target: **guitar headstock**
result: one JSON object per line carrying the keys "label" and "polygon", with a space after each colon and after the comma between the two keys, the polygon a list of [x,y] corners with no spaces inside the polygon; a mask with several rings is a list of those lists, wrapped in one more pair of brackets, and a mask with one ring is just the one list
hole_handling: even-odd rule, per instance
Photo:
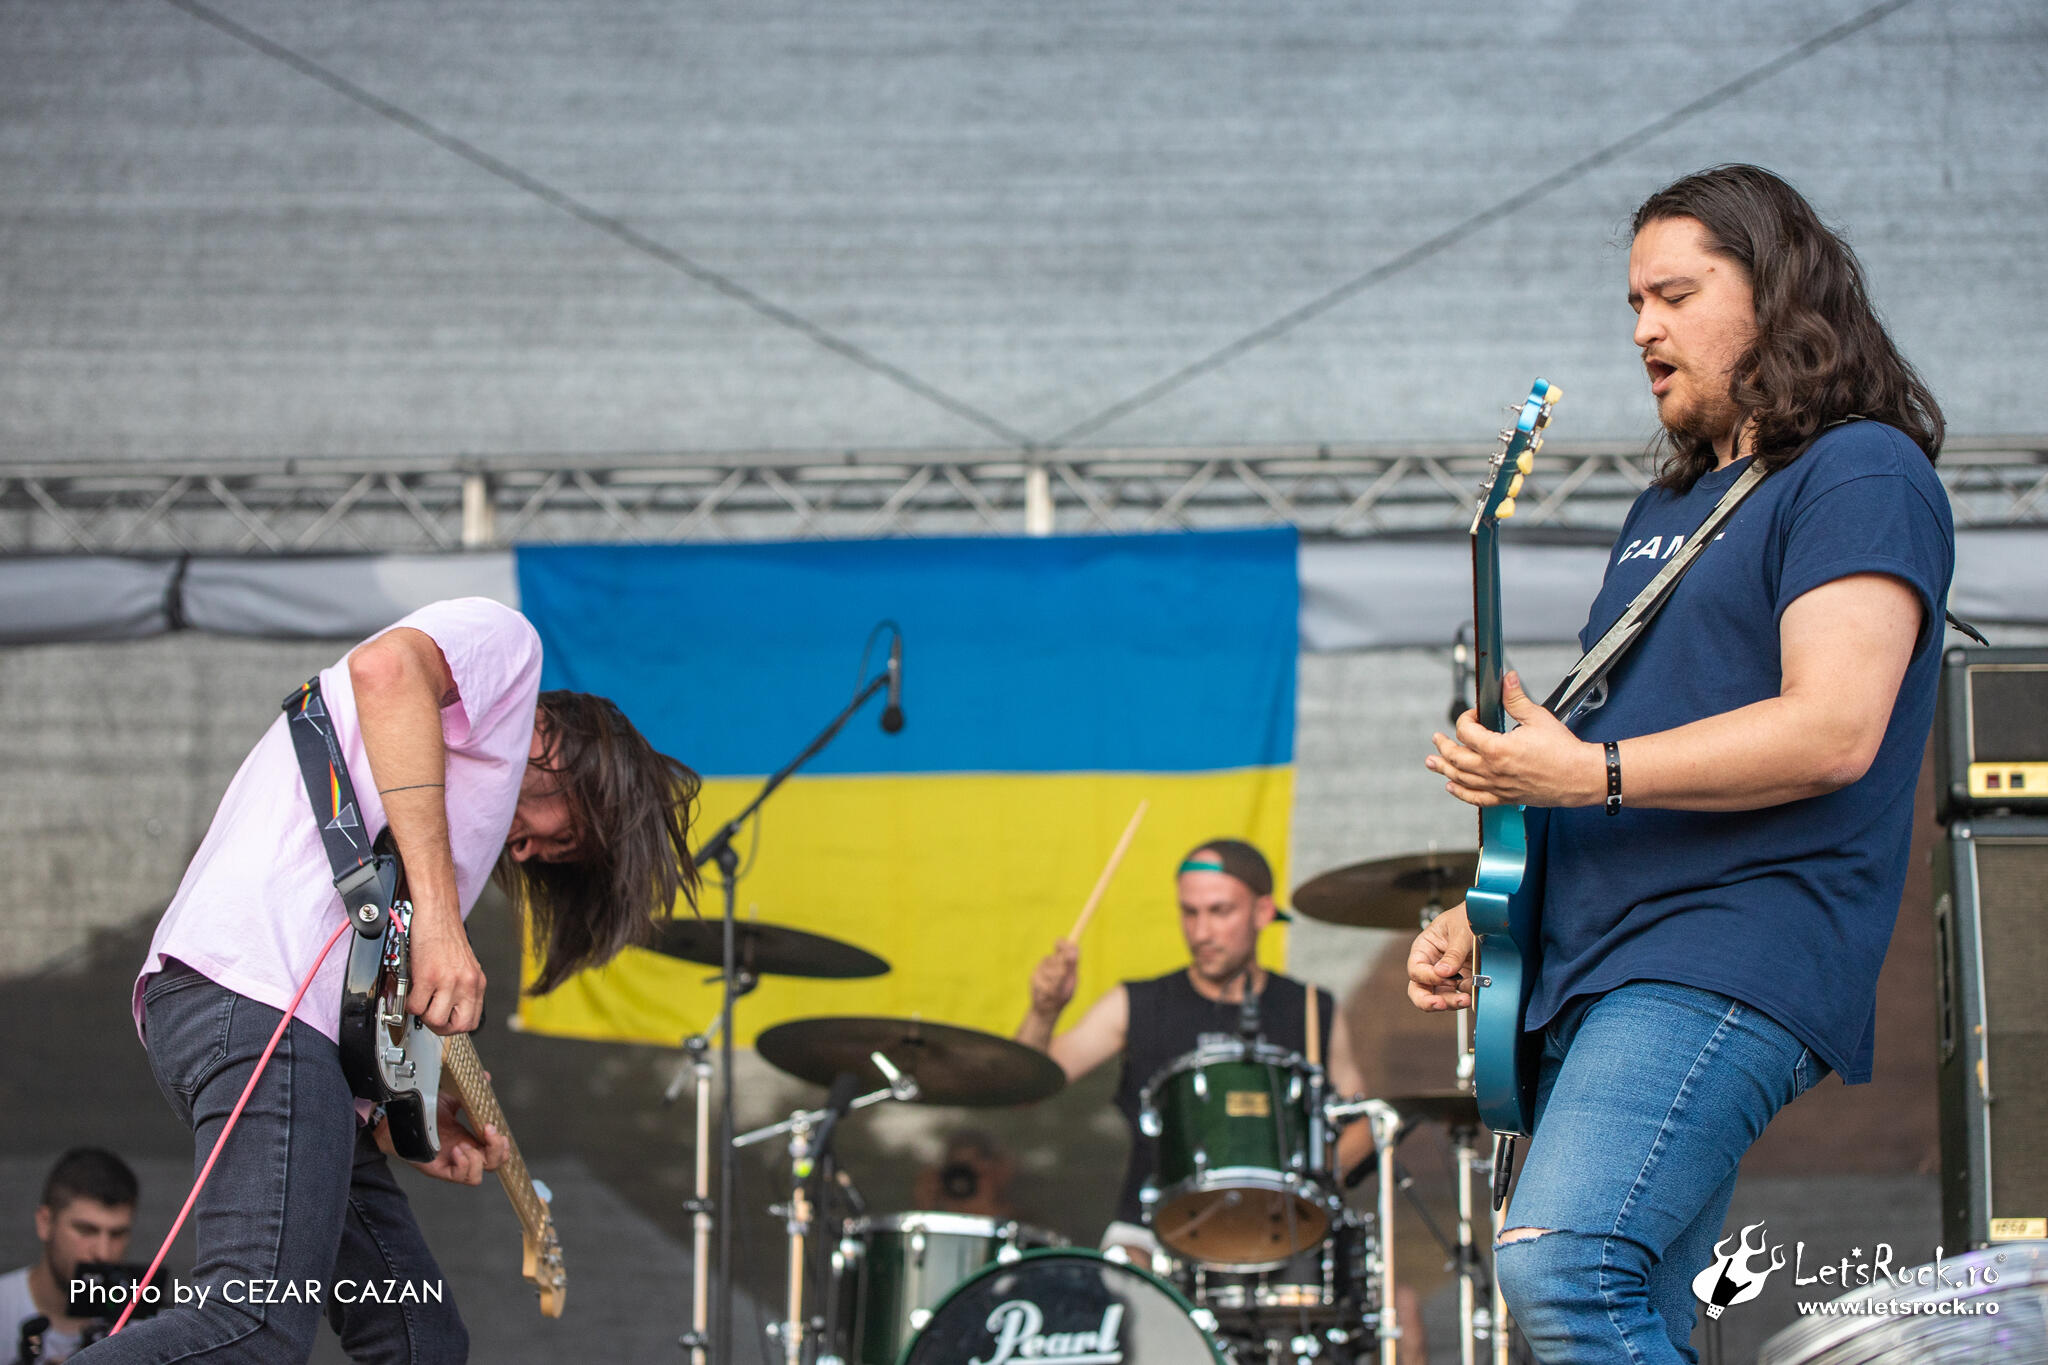
{"label": "guitar headstock", "polygon": [[536,1291],[542,1316],[553,1318],[561,1316],[565,1304],[567,1279],[560,1244],[550,1217],[543,1215],[537,1226],[523,1226],[524,1251],[522,1273]]}
{"label": "guitar headstock", "polygon": [[1518,411],[1515,424],[1501,433],[1501,447],[1493,456],[1478,500],[1470,532],[1476,536],[1482,528],[1512,517],[1526,477],[1534,468],[1534,458],[1542,444],[1542,433],[1549,421],[1553,407],[1562,397],[1561,389],[1539,378]]}

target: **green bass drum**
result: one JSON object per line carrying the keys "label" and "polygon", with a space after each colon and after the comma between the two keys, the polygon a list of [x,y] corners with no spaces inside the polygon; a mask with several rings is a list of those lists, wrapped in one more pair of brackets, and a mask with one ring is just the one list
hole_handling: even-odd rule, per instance
{"label": "green bass drum", "polygon": [[1087,1249],[1032,1251],[1014,1261],[985,1268],[949,1295],[904,1355],[901,1365],[1228,1365],[1228,1359],[1185,1300],[1164,1282],[1137,1268]]}

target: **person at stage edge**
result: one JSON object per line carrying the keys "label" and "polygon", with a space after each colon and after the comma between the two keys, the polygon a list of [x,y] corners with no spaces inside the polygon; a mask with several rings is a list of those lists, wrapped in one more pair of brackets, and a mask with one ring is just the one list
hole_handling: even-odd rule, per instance
{"label": "person at stage edge", "polygon": [[6,1333],[0,1356],[23,1365],[54,1365],[72,1358],[93,1320],[68,1316],[69,1284],[79,1264],[122,1261],[130,1239],[139,1188],[134,1172],[114,1152],[81,1146],[63,1154],[47,1176],[33,1221],[42,1250],[39,1261],[0,1276],[0,1330]]}
{"label": "person at stage edge", "polygon": [[[411,1011],[444,1036],[478,1027],[486,982],[462,923],[494,868],[522,919],[538,962],[536,994],[652,935],[655,921],[696,891],[686,840],[697,775],[653,749],[611,702],[582,693],[539,690],[541,647],[533,627],[515,611],[483,598],[428,605],[357,647],[319,675],[328,711],[357,793],[363,830],[389,827],[405,864],[413,905]],[[172,1307],[80,1353],[90,1365],[198,1360],[305,1362],[323,1310],[352,1360],[460,1362],[468,1357],[468,1334],[444,1286],[440,1303],[257,1302],[221,1292],[233,1281],[389,1281],[440,1286],[441,1274],[386,1161],[389,1133],[350,1093],[336,1047],[345,945],[337,944],[314,978],[201,1194],[192,1217],[197,1253],[190,1280],[208,1292],[203,1306]],[[281,711],[241,766],[157,931],[133,992],[133,1010],[159,1084],[204,1159],[295,991],[344,913]],[[449,1106],[437,1115],[442,1147],[425,1174],[475,1186],[509,1154],[507,1139],[490,1127],[472,1133]]]}
{"label": "person at stage edge", "polygon": [[[1692,1278],[1712,1260],[1742,1158],[1774,1113],[1832,1070],[1853,1084],[1871,1076],[1876,983],[1901,902],[1917,776],[1932,721],[1953,553],[1952,514],[1933,468],[1944,430],[1937,404],[1875,317],[1855,255],[1789,184],[1761,168],[1730,164],[1685,177],[1647,198],[1633,218],[1627,294],[1667,453],[1660,475],[1628,513],[1580,641],[1597,639],[1749,464],[1770,471],[1699,558],[1648,631],[1569,726],[1530,700],[1510,674],[1505,703],[1518,728],[1496,736],[1467,711],[1426,761],[1462,802],[1549,807],[1541,968],[1523,1025],[1541,1034],[1537,1121],[1497,1248],[1499,1284],[1538,1358],[1549,1363],[1694,1361]],[[1462,905],[1421,932],[1408,959],[1411,999],[1426,1011],[1465,1007],[1473,937]],[[1619,757],[1619,802],[1609,801],[1609,755]]]}
{"label": "person at stage edge", "polygon": [[[1124,982],[1102,995],[1072,1028],[1054,1037],[1054,1028],[1078,985],[1079,946],[1062,938],[1033,971],[1029,1009],[1015,1039],[1049,1055],[1072,1082],[1121,1052],[1124,1062],[1114,1101],[1130,1128],[1133,1143],[1113,1221],[1103,1235],[1103,1247],[1119,1247],[1146,1266],[1159,1247],[1143,1220],[1140,1190],[1155,1168],[1155,1142],[1139,1131],[1140,1090],[1166,1064],[1193,1050],[1201,1034],[1238,1035],[1247,984],[1256,995],[1260,1036],[1268,1043],[1296,1053],[1307,1054],[1307,988],[1299,981],[1261,968],[1256,959],[1257,937],[1276,917],[1272,873],[1265,857],[1249,843],[1222,838],[1204,842],[1182,860],[1177,879],[1181,924],[1190,964],[1153,980]],[[1320,1049],[1333,1093],[1349,1097],[1364,1090],[1347,1033],[1330,993],[1319,989]]]}

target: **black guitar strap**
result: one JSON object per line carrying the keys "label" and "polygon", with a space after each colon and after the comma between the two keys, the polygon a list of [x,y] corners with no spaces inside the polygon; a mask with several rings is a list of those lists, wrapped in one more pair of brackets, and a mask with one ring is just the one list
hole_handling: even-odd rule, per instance
{"label": "black guitar strap", "polygon": [[363,825],[360,808],[316,675],[283,700],[288,728],[320,836],[334,874],[334,884],[358,933],[370,938],[382,934],[389,907],[380,885],[379,872],[391,859],[374,851],[372,840]]}
{"label": "black guitar strap", "polygon": [[1744,499],[1761,483],[1767,472],[1754,461],[1728,489],[1686,541],[1595,644],[1578,661],[1544,703],[1546,710],[1567,721],[1629,648],[1639,640],[1654,617],[1668,601],[1680,579]]}

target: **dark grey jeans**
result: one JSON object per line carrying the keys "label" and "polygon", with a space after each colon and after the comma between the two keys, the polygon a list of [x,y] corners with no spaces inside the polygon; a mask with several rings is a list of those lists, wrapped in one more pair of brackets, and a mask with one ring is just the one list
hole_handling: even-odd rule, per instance
{"label": "dark grey jeans", "polygon": [[[359,1126],[334,1043],[296,1019],[278,1045],[192,1212],[197,1259],[184,1283],[205,1298],[169,1308],[80,1353],[87,1365],[192,1361],[303,1365],[311,1353],[319,1317],[326,1315],[353,1360],[388,1365],[459,1365],[468,1359],[468,1338],[437,1265],[381,1152]],[[170,1105],[195,1134],[195,1173],[203,1165],[281,1014],[228,990],[174,961],[144,989],[144,1017],[153,1072]]]}

